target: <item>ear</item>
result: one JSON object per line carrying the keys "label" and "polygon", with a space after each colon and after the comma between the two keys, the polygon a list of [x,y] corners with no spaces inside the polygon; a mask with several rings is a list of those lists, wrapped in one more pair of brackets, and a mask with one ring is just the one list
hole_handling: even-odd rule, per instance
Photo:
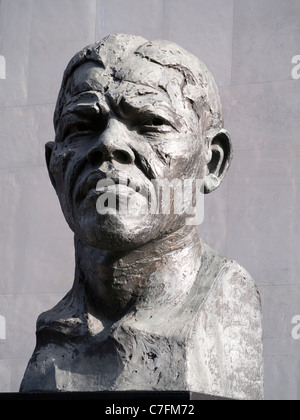
{"label": "ear", "polygon": [[208,149],[210,160],[207,165],[207,174],[204,181],[204,192],[209,193],[213,191],[220,186],[228,170],[231,163],[233,154],[232,145],[231,139],[229,134],[226,130],[222,129],[218,132],[213,134],[208,146],[209,150]]}
{"label": "ear", "polygon": [[56,188],[56,184],[53,176],[50,169],[50,164],[52,153],[55,143],[53,142],[47,142],[45,146],[45,157],[47,166],[50,179],[51,182],[54,188],[55,190]]}

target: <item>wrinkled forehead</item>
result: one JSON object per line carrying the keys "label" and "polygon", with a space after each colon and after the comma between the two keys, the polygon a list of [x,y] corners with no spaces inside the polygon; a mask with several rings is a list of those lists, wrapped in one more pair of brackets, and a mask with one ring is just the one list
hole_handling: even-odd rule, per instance
{"label": "wrinkled forehead", "polygon": [[124,97],[128,102],[143,100],[142,102],[149,101],[165,102],[175,110],[179,112],[185,111],[187,107],[182,88],[184,76],[178,71],[174,69],[161,66],[135,55],[133,55],[121,61],[112,67],[106,68],[99,63],[92,61],[88,61],[77,68],[70,77],[66,85],[64,103],[66,105],[74,101],[75,98],[82,96],[82,93],[90,91],[98,92],[102,96],[110,97],[115,103],[119,103]]}

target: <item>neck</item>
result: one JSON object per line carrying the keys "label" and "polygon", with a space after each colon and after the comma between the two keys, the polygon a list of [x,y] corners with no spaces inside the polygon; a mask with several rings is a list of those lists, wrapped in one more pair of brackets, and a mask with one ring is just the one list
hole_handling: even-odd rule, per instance
{"label": "neck", "polygon": [[201,264],[201,255],[202,249],[197,226],[187,226],[161,239],[150,242],[137,249],[116,253],[104,251],[85,244],[75,237],[76,263],[76,280],[83,283],[90,313],[110,319],[118,319],[131,308],[167,306],[180,304],[189,292],[195,280]]}

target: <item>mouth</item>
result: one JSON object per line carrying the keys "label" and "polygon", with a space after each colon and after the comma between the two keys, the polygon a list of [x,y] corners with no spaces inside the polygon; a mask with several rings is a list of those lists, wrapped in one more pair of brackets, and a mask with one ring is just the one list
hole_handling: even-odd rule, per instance
{"label": "mouth", "polygon": [[76,199],[80,201],[86,198],[89,194],[96,195],[100,195],[108,191],[113,192],[116,194],[128,195],[132,195],[134,193],[139,193],[145,196],[145,191],[149,191],[147,187],[144,183],[138,182],[134,180],[126,174],[122,174],[116,172],[112,174],[103,174],[99,171],[92,173],[88,175],[80,185],[75,195]]}

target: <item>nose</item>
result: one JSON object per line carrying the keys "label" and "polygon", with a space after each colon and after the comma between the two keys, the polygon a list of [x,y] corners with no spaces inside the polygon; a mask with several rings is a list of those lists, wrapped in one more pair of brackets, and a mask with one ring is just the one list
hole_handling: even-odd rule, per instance
{"label": "nose", "polygon": [[124,123],[116,119],[113,118],[109,120],[104,132],[98,137],[97,142],[92,148],[89,152],[87,158],[89,162],[93,165],[98,165],[105,161],[116,161],[123,164],[129,164],[133,163],[135,159],[135,155],[131,149],[128,145],[128,141],[130,140],[129,131]]}

